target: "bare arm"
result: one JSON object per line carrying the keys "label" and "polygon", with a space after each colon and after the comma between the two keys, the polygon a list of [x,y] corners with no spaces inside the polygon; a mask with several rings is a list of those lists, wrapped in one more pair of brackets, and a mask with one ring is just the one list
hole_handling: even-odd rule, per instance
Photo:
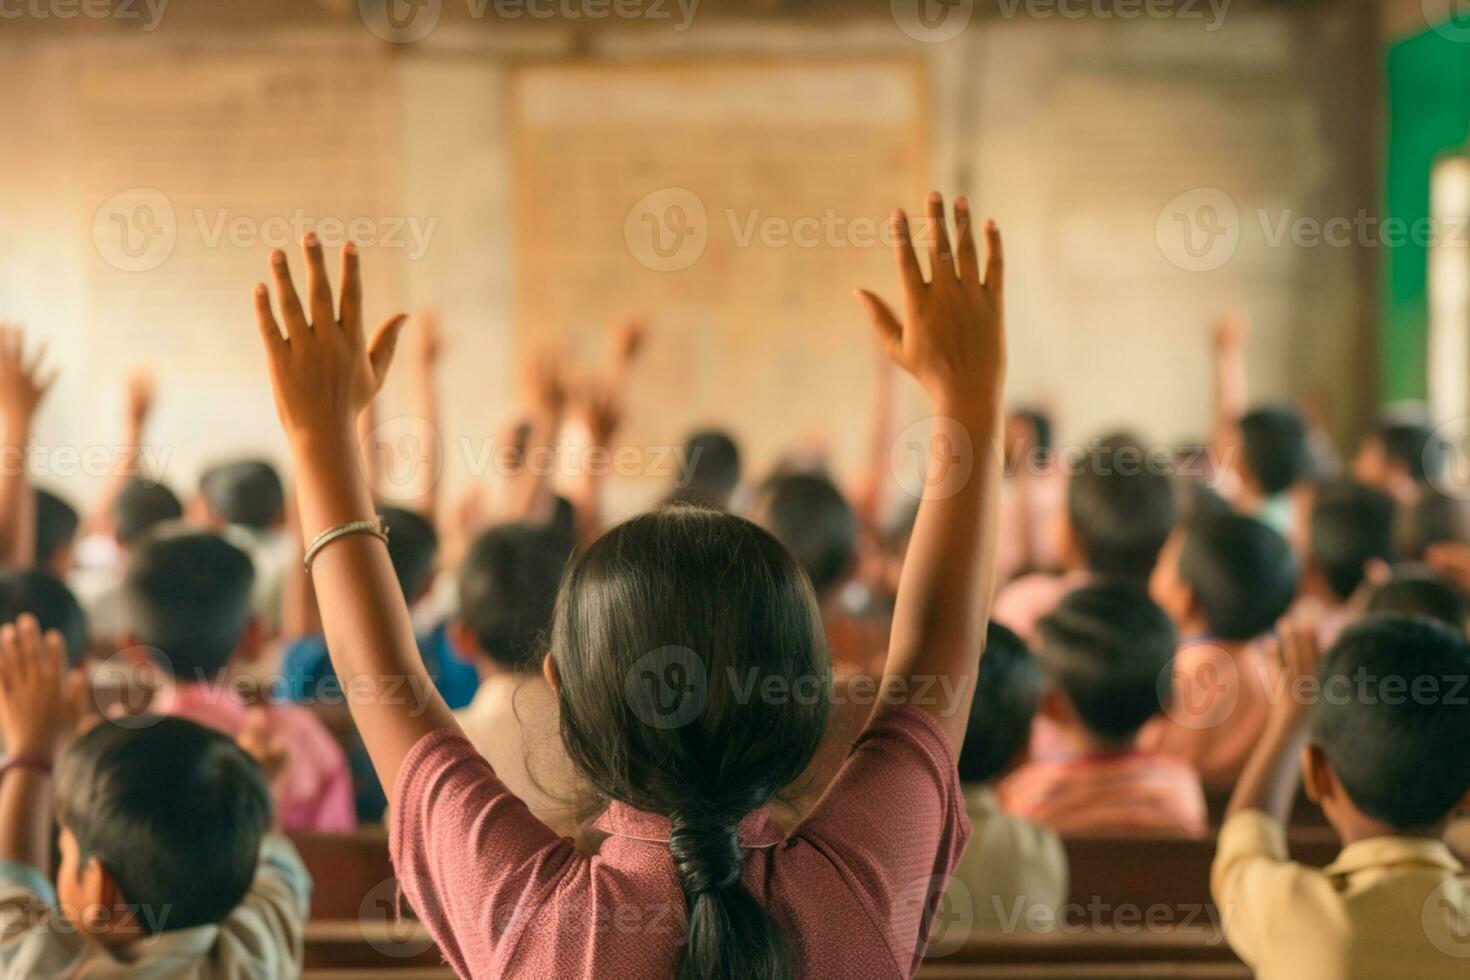
{"label": "bare arm", "polygon": [[510,490],[510,511],[513,519],[542,523],[550,521],[554,511],[553,475],[566,399],[564,372],[559,353],[550,347],[536,351],[522,367],[531,403],[530,430],[519,469],[513,478]]}
{"label": "bare arm", "polygon": [[[362,323],[362,291],[357,250],[350,242],[342,251],[340,310],[335,309],[320,242],[309,233],[302,244],[307,266],[308,310],[298,299],[283,252],[272,252],[271,271],[286,333],[281,335],[265,285],[256,288],[255,306],[282,425],[288,437],[295,466],[302,535],[307,542],[331,527],[375,518],[371,494],[360,473],[353,433],[354,419],[381,386],[405,317],[388,318],[367,342]],[[312,570],[328,648],[351,711],[379,777],[391,799],[402,760],[421,737],[434,730],[458,726],[431,682],[417,647],[407,608],[383,543],[373,537],[355,533],[331,543],[317,555]]]}
{"label": "bare arm", "polygon": [[1300,781],[1300,756],[1307,739],[1306,724],[1310,701],[1305,685],[1316,676],[1320,655],[1316,624],[1311,622],[1283,623],[1277,627],[1282,637],[1283,671],[1282,697],[1272,707],[1265,733],[1253,750],[1231,796],[1226,812],[1227,819],[1237,813],[1252,809],[1264,810],[1283,824],[1288,823]]}
{"label": "bare arm", "polygon": [[1238,310],[1228,310],[1216,323],[1214,329],[1214,437],[1218,458],[1234,465],[1238,464],[1237,454],[1241,446],[1239,424],[1247,409],[1249,396],[1245,352],[1245,344],[1248,333],[1248,322]]}
{"label": "bare arm", "polygon": [[35,545],[34,495],[28,476],[28,449],[34,415],[56,377],[55,370],[43,376],[40,366],[46,347],[41,344],[29,359],[25,357],[22,333],[18,328],[0,325],[0,567],[28,567],[33,564]]}
{"label": "bare arm", "polygon": [[869,430],[867,453],[864,469],[854,493],[854,510],[860,522],[868,529],[876,529],[883,517],[883,510],[886,503],[884,491],[889,481],[889,456],[894,440],[894,416],[896,396],[896,370],[884,350],[880,347]]}
{"label": "bare arm", "polygon": [[931,282],[924,282],[902,211],[895,214],[895,247],[904,296],[902,320],[872,292],[859,293],[891,357],[919,380],[932,399],[936,428],[923,452],[926,460],[925,490],[901,575],[882,690],[885,702],[905,701],[932,713],[957,747],[965,733],[994,587],[1002,402],[1005,372],[1001,238],[995,222],[986,222],[984,268],[974,242],[968,200],[957,199],[954,211],[959,248],[950,250],[942,200],[936,192],[926,202],[931,242]]}
{"label": "bare arm", "polygon": [[583,379],[579,387],[577,402],[584,419],[589,441],[587,456],[577,468],[567,488],[574,510],[578,541],[584,544],[596,537],[603,525],[603,498],[607,466],[598,464],[592,454],[600,452],[608,461],[613,450],[612,443],[625,415],[629,375],[645,337],[641,320],[629,319],[616,325],[611,335],[611,354],[609,370]]}
{"label": "bare arm", "polygon": [[148,372],[140,370],[130,374],[127,380],[126,428],[120,450],[120,457],[94,502],[83,525],[86,534],[112,534],[116,527],[116,500],[130,481],[141,474],[141,459],[144,430],[154,402],[154,389],[151,376]]}
{"label": "bare arm", "polygon": [[[50,763],[75,725],[75,713],[67,703],[66,686],[74,696],[78,689],[76,676],[65,686],[63,642],[60,634],[52,630],[43,637],[35,616],[23,615],[16,624],[0,625],[0,725],[9,755]],[[6,772],[0,785],[0,859],[28,865],[51,874],[52,790],[49,774],[35,769],[17,767]]]}

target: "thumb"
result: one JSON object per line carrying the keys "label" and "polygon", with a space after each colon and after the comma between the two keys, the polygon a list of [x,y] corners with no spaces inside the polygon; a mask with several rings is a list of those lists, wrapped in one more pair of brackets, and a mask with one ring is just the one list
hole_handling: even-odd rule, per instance
{"label": "thumb", "polygon": [[880,298],[868,290],[854,290],[854,294],[865,308],[885,350],[893,357],[900,347],[903,333],[901,325],[891,308]]}
{"label": "thumb", "polygon": [[402,313],[388,319],[376,329],[368,345],[368,353],[375,380],[380,383],[386,375],[391,364],[401,331],[408,318]]}

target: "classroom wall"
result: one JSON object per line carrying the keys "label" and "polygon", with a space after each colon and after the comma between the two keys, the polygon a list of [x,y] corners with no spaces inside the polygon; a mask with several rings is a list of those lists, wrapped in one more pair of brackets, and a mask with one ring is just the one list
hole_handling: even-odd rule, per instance
{"label": "classroom wall", "polygon": [[[11,95],[7,158],[18,162],[0,190],[0,309],[47,337],[66,374],[40,425],[40,439],[59,445],[107,445],[121,394],[120,357],[104,340],[117,323],[147,321],[150,301],[166,305],[179,342],[148,345],[164,384],[155,438],[173,480],[187,484],[204,462],[239,445],[277,454],[282,446],[260,364],[252,352],[247,288],[148,297],[148,279],[101,273],[91,231],[108,171],[76,162],[87,100],[128,96],[126,76],[87,93],[74,84],[78,62],[139,44],[156,70],[283,54],[302,64],[319,58],[381,81],[390,163],[364,177],[361,158],[345,162],[350,178],[371,186],[355,206],[436,222],[424,255],[384,252],[370,257],[384,304],[436,303],[452,336],[443,435],[450,442],[487,437],[512,404],[515,296],[512,232],[518,201],[511,183],[505,97],[515,64],[554,59],[908,57],[925,63],[932,86],[929,157],[934,185],[969,195],[1008,230],[1013,398],[1052,406],[1064,440],[1082,440],[1106,427],[1128,424],[1156,442],[1203,436],[1208,429],[1208,324],[1220,309],[1238,304],[1257,322],[1249,356],[1258,395],[1314,398],[1331,429],[1347,436],[1374,406],[1371,338],[1375,257],[1372,245],[1273,242],[1276,230],[1353,214],[1376,203],[1376,10],[1355,2],[1296,11],[1239,3],[1214,30],[1194,19],[1122,22],[982,14],[954,42],[923,44],[873,14],[803,19],[697,17],[683,32],[650,25],[573,31],[550,25],[501,30],[450,21],[416,45],[385,44],[355,22],[214,31],[187,18],[145,36],[81,38],[48,30],[1,38],[0,81]],[[1203,210],[1223,202],[1235,210],[1235,246],[1192,255],[1179,236],[1190,226],[1206,242]],[[245,247],[196,267],[230,284],[260,257]],[[278,195],[292,162],[270,159],[226,167],[232,188],[249,187],[251,166],[262,165]],[[834,425],[850,428],[866,420],[865,391],[853,391],[851,405],[830,405]],[[314,194],[332,196],[318,169],[333,161],[312,159]],[[215,349],[229,370],[199,369]],[[389,415],[404,403],[397,388],[386,396]],[[868,328],[853,309],[855,344]]]}

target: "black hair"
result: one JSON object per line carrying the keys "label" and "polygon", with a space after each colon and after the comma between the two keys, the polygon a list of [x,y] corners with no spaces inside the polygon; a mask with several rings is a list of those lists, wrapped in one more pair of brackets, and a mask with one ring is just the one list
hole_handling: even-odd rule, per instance
{"label": "black hair", "polygon": [[212,510],[226,523],[257,529],[267,529],[281,517],[284,504],[284,490],[279,474],[271,464],[262,460],[243,460],[214,466],[205,471],[200,480],[200,491]]}
{"label": "black hair", "polygon": [[1034,437],[1034,447],[1042,459],[1049,458],[1054,444],[1053,426],[1050,416],[1045,412],[1039,409],[1031,407],[1019,407],[1012,410],[1012,414],[1019,418],[1025,419],[1032,429]]}
{"label": "black hair", "polygon": [[148,531],[157,525],[182,518],[183,510],[180,500],[168,487],[160,483],[135,478],[129,481],[118,494],[114,507],[116,537],[125,546],[132,546]]}
{"label": "black hair", "polygon": [[1229,504],[1220,493],[1205,483],[1181,480],[1175,482],[1179,524],[1186,525],[1194,522],[1230,515],[1234,512]]}
{"label": "black hair", "polygon": [[260,767],[228,736],[183,718],[137,716],[126,726],[100,722],[63,751],[56,772],[57,821],[75,836],[83,863],[94,857],[105,867],[146,932],[166,932],[222,922],[246,895],[257,870],[261,839],[272,823],[272,800]]}
{"label": "black hair", "polygon": [[740,450],[734,438],[724,430],[706,429],[691,433],[685,442],[683,464],[688,468],[681,476],[670,500],[716,509],[727,509],[731,498],[740,481],[742,468]]}
{"label": "black hair", "polygon": [[1309,466],[1306,426],[1299,412],[1288,404],[1257,408],[1243,416],[1239,423],[1244,461],[1266,495],[1275,495],[1285,490],[1307,474]]}
{"label": "black hair", "polygon": [[1147,464],[1148,452],[1134,438],[1118,432],[1095,442],[1070,478],[1067,495],[1068,516],[1090,570],[1106,578],[1143,585],[1147,581],[1176,518],[1176,502],[1169,477]]}
{"label": "black hair", "polygon": [[1370,599],[1365,612],[1372,615],[1391,615],[1423,618],[1440,622],[1462,632],[1466,629],[1467,613],[1466,598],[1462,592],[1427,566],[1401,566],[1395,568],[1391,579],[1376,589]]}
{"label": "black hair", "polygon": [[124,578],[131,629],[140,642],[161,651],[165,659],[161,666],[183,681],[207,681],[217,676],[228,664],[252,615],[251,592],[255,576],[250,557],[215,533],[182,531],[150,535],[132,552]]}
{"label": "black hair", "polygon": [[1373,616],[1348,629],[1324,656],[1318,674],[1323,689],[1310,710],[1310,729],[1313,742],[1326,757],[1353,804],[1366,815],[1402,831],[1431,827],[1449,816],[1470,788],[1470,714],[1465,700],[1470,668],[1470,648],[1463,632],[1429,620],[1391,616]]}
{"label": "black hair", "polygon": [[1042,667],[1021,638],[1004,626],[991,621],[977,675],[975,694],[958,762],[959,778],[966,783],[987,782],[997,778],[1017,757],[1029,740],[1031,725],[1039,704],[1044,685]]}
{"label": "black hair", "polygon": [[1201,519],[1189,524],[1179,561],[1179,579],[1193,591],[1212,638],[1223,641],[1246,641],[1268,632],[1289,607],[1296,594],[1298,568],[1287,541],[1280,534],[1256,519],[1234,514]]}
{"label": "black hair", "polygon": [[553,527],[520,522],[490,527],[473,541],[458,570],[459,616],[483,653],[500,665],[517,671],[530,671],[539,668],[546,634],[551,624],[558,588],[572,552],[572,537]]}
{"label": "black hair", "polygon": [[72,542],[78,531],[80,519],[76,510],[62,498],[44,489],[38,488],[34,490],[35,502],[35,538],[34,565],[43,567],[54,560],[62,550]]}
{"label": "black hair", "polygon": [[1148,720],[1166,706],[1169,688],[1160,678],[1167,678],[1178,640],[1171,620],[1140,588],[1124,584],[1105,584],[1081,588],[1070,593],[1039,625],[1041,663],[1048,678],[1066,695],[1089,733],[1114,744],[1129,743]]}
{"label": "black hair", "polygon": [[1394,558],[1395,508],[1392,497],[1364,484],[1343,480],[1321,485],[1318,489],[1311,519],[1310,548],[1312,560],[1335,595],[1344,601],[1360,586],[1365,576],[1365,565],[1371,560],[1390,562]]}
{"label": "black hair", "polygon": [[1399,513],[1397,541],[1401,558],[1414,561],[1423,560],[1429,548],[1436,543],[1470,541],[1470,510],[1464,500],[1440,492],[1426,484],[1421,490],[1419,500],[1411,507]]}
{"label": "black hair", "polygon": [[1442,466],[1445,446],[1436,438],[1434,427],[1424,421],[1410,421],[1391,419],[1380,420],[1368,435],[1378,440],[1387,459],[1402,465],[1414,480],[1424,482],[1438,475]]}
{"label": "black hair", "polygon": [[789,474],[771,478],[762,485],[752,508],[751,518],[774,535],[796,558],[806,572],[820,597],[843,581],[857,559],[858,525],[855,513],[838,488],[826,476],[809,474]]}
{"label": "black hair", "polygon": [[377,512],[388,532],[387,550],[400,588],[406,600],[412,603],[421,593],[433,574],[438,548],[438,537],[433,525],[419,513],[399,507],[379,505]]}
{"label": "black hair", "polygon": [[88,625],[84,611],[68,587],[52,575],[39,570],[0,570],[0,622],[12,622],[25,612],[34,615],[43,631],[58,630],[64,639],[69,666],[76,666],[86,654],[88,643]]}
{"label": "black hair", "polygon": [[[677,506],[634,518],[608,530],[572,562],[557,604],[552,642],[564,745],[579,774],[601,796],[670,819],[669,846],[689,910],[685,949],[676,976],[682,980],[791,979],[795,962],[789,939],[741,882],[743,859],[737,827],[744,814],[760,808],[804,771],[823,737],[829,705],[830,663],[815,596],[797,562],[774,537],[748,520],[708,510]],[[741,697],[747,677],[761,695]],[[766,696],[774,682],[790,696]]]}

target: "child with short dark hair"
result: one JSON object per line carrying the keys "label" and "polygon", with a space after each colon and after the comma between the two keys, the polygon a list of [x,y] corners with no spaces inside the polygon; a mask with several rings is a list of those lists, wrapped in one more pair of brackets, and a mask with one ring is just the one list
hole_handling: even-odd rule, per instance
{"label": "child with short dark hair", "polygon": [[994,931],[1012,927],[1014,923],[1054,922],[1056,913],[1067,900],[1068,874],[1066,854],[1055,832],[1010,814],[1001,806],[994,787],[1024,757],[1032,722],[1040,702],[1045,682],[1040,664],[1021,639],[1002,625],[991,623],[978,673],[975,700],[957,764],[973,835],[953,875],[974,913],[974,928]]}
{"label": "child with short dark hair", "polygon": [[88,623],[83,609],[65,584],[48,574],[35,570],[17,571],[0,571],[0,623],[13,622],[25,613],[35,616],[44,631],[57,631],[63,638],[68,666],[77,667],[87,654],[89,639]]}
{"label": "child with short dark hair", "polygon": [[1291,604],[1296,592],[1297,566],[1286,540],[1260,521],[1238,514],[1201,518],[1175,531],[1166,545],[1149,589],[1153,598],[1170,615],[1183,638],[1171,668],[1173,695],[1164,713],[1147,723],[1139,745],[1189,762],[1198,769],[1207,790],[1229,790],[1265,726],[1278,679],[1277,659],[1263,640]]}
{"label": "child with short dark hair", "polygon": [[1392,497],[1365,484],[1344,480],[1321,484],[1315,491],[1311,516],[1308,559],[1301,587],[1301,599],[1294,610],[1294,615],[1316,621],[1321,632],[1319,639],[1324,648],[1331,645],[1344,628],[1361,613],[1364,598],[1359,592],[1371,578],[1386,578],[1395,555],[1395,506]]}
{"label": "child with short dark hair", "polygon": [[[223,735],[183,719],[134,716],[124,725],[102,720],[66,746],[76,726],[76,684],[66,684],[60,634],[42,634],[34,617],[0,627],[0,730],[11,753],[0,780],[0,970],[15,977],[158,976],[251,980],[299,975],[312,882],[289,841],[271,833],[271,801],[262,770],[242,748]],[[54,887],[50,880],[53,797],[61,852]],[[55,791],[49,786],[53,760]]]}
{"label": "child with short dark hair", "polygon": [[[152,536],[132,552],[126,573],[131,645],[151,647],[152,663],[164,677],[153,706],[157,712],[188,718],[235,736],[244,725],[250,709],[262,697],[253,684],[237,683],[230,670],[236,660],[260,655],[264,639],[250,606],[254,572],[248,556],[216,534],[180,529]],[[356,825],[351,776],[342,748],[317,718],[300,706],[285,704],[269,707],[271,723],[290,748],[290,757],[274,788],[283,828],[295,830],[350,830]]]}
{"label": "child with short dark hair", "polygon": [[572,552],[572,538],[561,530],[545,525],[514,523],[489,528],[473,541],[460,566],[458,588],[459,612],[448,624],[448,637],[460,656],[473,665],[481,681],[472,701],[455,715],[466,737],[495,770],[500,779],[544,822],[567,836],[580,836],[581,803],[576,778],[560,740],[556,695],[542,673],[542,662],[559,586]]}
{"label": "child with short dark hair", "polygon": [[730,433],[720,429],[702,429],[690,434],[686,439],[681,458],[685,471],[679,474],[669,499],[670,503],[682,503],[722,510],[728,510],[739,487],[742,473],[742,461],[738,444]]}
{"label": "child with short dark hair", "polygon": [[[1470,932],[1470,878],[1441,838],[1453,813],[1470,805],[1470,713],[1464,700],[1470,673],[1470,648],[1463,633],[1429,621],[1386,616],[1371,618],[1347,630],[1319,662],[1316,627],[1306,622],[1284,627],[1283,655],[1288,695],[1274,704],[1270,722],[1231,798],[1212,870],[1212,893],[1219,908],[1232,910],[1222,921],[1230,946],[1264,980],[1299,977],[1446,980],[1465,976],[1464,939]],[[1290,861],[1283,832],[1299,785],[1298,773],[1345,845],[1337,860],[1323,870]]]}
{"label": "child with short dark hair", "polygon": [[1366,609],[1368,615],[1391,615],[1434,620],[1464,633],[1467,626],[1467,599],[1456,586],[1426,566],[1399,566],[1394,569],[1391,578],[1374,590]]}
{"label": "child with short dark hair", "polygon": [[1206,829],[1206,806],[1198,775],[1191,764],[1138,747],[1139,732],[1169,696],[1168,678],[1177,640],[1171,619],[1140,589],[1127,584],[1088,586],[1069,594],[1040,625],[1040,661],[1049,683],[1040,706],[1055,732],[1056,747],[1036,754],[999,785],[1000,801],[1011,813],[1061,832],[1110,832],[1202,836]]}
{"label": "child with short dark hair", "polygon": [[1004,588],[996,598],[994,617],[1034,645],[1037,638],[1037,624],[1068,593],[1088,583],[1115,582],[1145,586],[1176,517],[1176,500],[1169,476],[1150,464],[1147,450],[1138,439],[1125,433],[1115,433],[1093,442],[1086,454],[1073,463],[1068,484],[1061,552],[1067,571],[1061,575],[1037,574],[1024,576]]}
{"label": "child with short dark hair", "polygon": [[264,459],[246,459],[217,464],[206,470],[199,479],[198,513],[191,511],[198,523],[220,534],[250,557],[255,570],[252,604],[255,612],[267,630],[274,632],[280,623],[282,594],[290,564],[296,559],[296,552],[286,529],[283,483],[275,467]]}

